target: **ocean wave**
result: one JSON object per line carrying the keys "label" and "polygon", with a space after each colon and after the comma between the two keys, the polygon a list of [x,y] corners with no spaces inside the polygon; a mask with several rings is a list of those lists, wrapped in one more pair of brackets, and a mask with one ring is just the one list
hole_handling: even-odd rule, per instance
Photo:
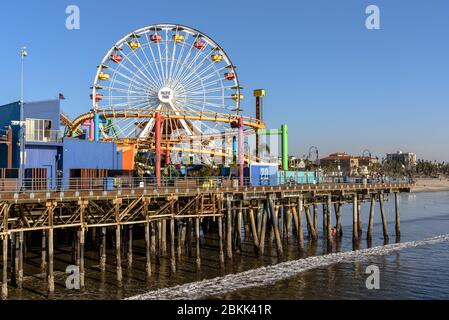
{"label": "ocean wave", "polygon": [[125,300],[197,300],[212,296],[222,295],[238,290],[271,285],[279,281],[290,278],[300,273],[310,270],[340,263],[345,263],[363,260],[370,257],[387,255],[394,252],[406,249],[435,244],[449,241],[449,234],[447,234],[421,240],[387,245],[355,251],[336,253],[287,262],[259,268],[236,274],[230,274],[222,277],[156,290],[143,294],[128,298]]}

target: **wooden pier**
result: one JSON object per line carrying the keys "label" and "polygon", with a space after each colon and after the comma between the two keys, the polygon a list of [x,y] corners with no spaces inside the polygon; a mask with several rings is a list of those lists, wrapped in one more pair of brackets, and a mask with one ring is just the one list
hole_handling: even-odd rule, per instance
{"label": "wooden pier", "polygon": [[[126,263],[132,266],[133,227],[143,228],[146,254],[146,275],[151,278],[153,261],[162,255],[170,257],[172,272],[176,272],[177,260],[183,253],[186,246],[194,248],[197,267],[201,267],[200,245],[201,229],[207,227],[218,233],[220,263],[224,264],[242,251],[242,230],[247,230],[253,242],[256,254],[263,255],[268,242],[273,241],[280,256],[284,254],[284,240],[296,241],[299,251],[304,248],[304,240],[307,236],[313,241],[318,239],[319,206],[323,207],[323,233],[330,246],[335,238],[342,237],[342,205],[353,205],[353,233],[354,249],[358,249],[359,240],[362,236],[361,202],[371,203],[367,234],[368,241],[372,238],[376,203],[379,203],[384,239],[389,237],[384,201],[384,195],[395,194],[395,236],[400,237],[400,218],[398,193],[411,191],[412,185],[405,183],[387,183],[383,184],[325,184],[270,187],[216,188],[174,187],[164,188],[146,187],[124,190],[105,191],[99,190],[21,193],[0,193],[0,234],[2,242],[2,299],[8,299],[8,286],[22,287],[23,281],[24,245],[29,234],[40,235],[42,249],[41,268],[47,275],[47,289],[50,294],[55,291],[54,268],[54,241],[56,232],[74,232],[73,254],[80,273],[80,288],[85,286],[84,253],[88,233],[94,233],[99,239],[99,264],[102,271],[106,270],[106,233],[115,233],[116,270],[117,286],[122,284],[123,251],[127,252]],[[288,239],[292,234],[296,239]],[[127,241],[125,246],[123,238]]]}

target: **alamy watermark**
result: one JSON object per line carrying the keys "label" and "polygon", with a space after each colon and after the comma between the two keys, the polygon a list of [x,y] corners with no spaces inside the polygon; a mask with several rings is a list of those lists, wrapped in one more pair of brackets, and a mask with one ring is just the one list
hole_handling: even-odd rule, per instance
{"label": "alamy watermark", "polygon": [[374,265],[371,265],[367,267],[365,274],[369,275],[366,281],[366,288],[369,290],[379,290],[380,288],[380,271],[379,267]]}
{"label": "alamy watermark", "polygon": [[80,270],[79,266],[73,265],[71,265],[66,268],[66,273],[68,276],[65,283],[68,290],[80,290],[81,285],[80,284],[80,279],[81,281],[80,274]]}
{"label": "alamy watermark", "polygon": [[369,5],[366,9],[366,13],[368,16],[365,23],[367,29],[370,30],[380,30],[381,28],[380,15],[380,9],[378,6],[374,5]]}
{"label": "alamy watermark", "polygon": [[68,15],[66,19],[66,28],[69,30],[79,30],[81,26],[80,21],[81,23],[80,16],[80,8],[76,5],[68,5],[66,9],[66,14]]}

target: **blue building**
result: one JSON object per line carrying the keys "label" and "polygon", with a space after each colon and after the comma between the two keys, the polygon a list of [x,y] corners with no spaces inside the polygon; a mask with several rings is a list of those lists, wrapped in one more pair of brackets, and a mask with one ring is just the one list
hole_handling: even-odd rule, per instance
{"label": "blue building", "polygon": [[[47,169],[48,180],[51,187],[55,185],[56,178],[69,178],[70,169],[121,169],[121,153],[117,151],[116,143],[91,142],[86,140],[72,139],[65,139],[61,130],[60,119],[61,109],[59,100],[49,100],[47,101],[25,103],[23,107],[23,117],[21,117],[20,102],[11,103],[0,107],[0,128],[5,129],[11,126],[13,130],[13,168],[21,168],[21,133],[20,126],[16,124],[22,120],[25,124],[25,169]],[[7,168],[7,147],[0,144],[0,168]]]}

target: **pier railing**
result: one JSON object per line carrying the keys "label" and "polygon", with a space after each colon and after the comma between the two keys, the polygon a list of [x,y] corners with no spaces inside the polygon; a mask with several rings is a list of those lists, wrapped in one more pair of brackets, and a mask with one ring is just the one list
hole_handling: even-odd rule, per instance
{"label": "pier railing", "polygon": [[[84,179],[80,178],[60,179],[24,179],[21,185],[20,179],[0,179],[0,193],[35,193],[77,191],[104,191],[149,190],[168,189],[176,190],[183,189],[235,189],[240,187],[239,180],[235,178],[213,177],[163,178],[160,185],[158,185],[155,177],[118,177],[114,178],[108,178]],[[304,183],[302,180],[288,179],[280,183],[271,184],[269,181],[257,181],[257,184],[249,178],[244,179],[244,187],[263,187],[296,187],[309,188],[320,187],[320,189],[330,187],[338,189],[345,186],[364,185],[383,185],[387,184],[406,185],[412,185],[414,182],[407,178],[356,178],[344,179],[332,177],[327,177],[318,181],[308,181]]]}

